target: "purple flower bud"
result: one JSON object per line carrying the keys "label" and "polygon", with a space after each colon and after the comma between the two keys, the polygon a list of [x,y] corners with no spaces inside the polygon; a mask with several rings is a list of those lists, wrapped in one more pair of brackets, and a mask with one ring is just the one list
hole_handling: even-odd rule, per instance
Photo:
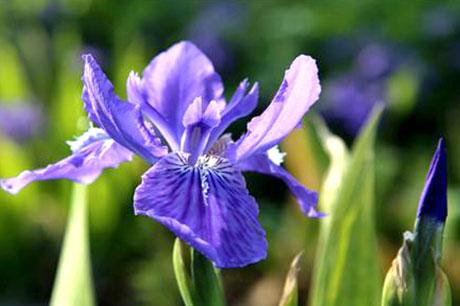
{"label": "purple flower bud", "polygon": [[447,163],[445,143],[442,137],[439,141],[438,146],[434,155],[425,181],[425,185],[419,202],[418,215],[417,213],[418,218],[425,216],[434,218],[439,222],[444,223],[447,216]]}

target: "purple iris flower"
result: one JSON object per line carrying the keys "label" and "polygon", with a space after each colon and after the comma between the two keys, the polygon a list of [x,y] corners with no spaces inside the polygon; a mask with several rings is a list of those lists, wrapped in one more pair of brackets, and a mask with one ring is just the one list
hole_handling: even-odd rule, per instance
{"label": "purple iris flower", "polygon": [[434,218],[437,222],[444,223],[447,217],[447,159],[444,139],[440,139],[436,151],[434,155],[425,181],[425,185],[420,199],[417,217],[420,218],[425,216],[426,217]]}
{"label": "purple iris flower", "polygon": [[359,52],[351,70],[339,76],[333,78],[325,85],[325,104],[322,104],[322,108],[321,112],[328,122],[336,125],[344,130],[344,132],[350,136],[355,136],[360,130],[374,106],[378,103],[385,103],[388,78],[398,65],[394,59],[396,56],[391,53],[389,49],[382,45],[374,43],[367,46]]}
{"label": "purple iris flower", "polygon": [[209,59],[191,42],[179,42],[155,57],[144,71],[142,78],[132,71],[127,81],[128,101],[123,101],[115,95],[113,87],[91,55],[84,55],[83,91],[82,98],[90,119],[96,125],[76,140],[69,142],[72,152],[70,156],[43,169],[22,172],[19,176],[0,181],[1,187],[12,194],[34,181],[63,178],[86,184],[93,182],[105,167],[116,167],[119,163],[131,160],[134,153],[153,165],[143,176],[134,196],[135,215],[145,215],[165,225],[179,237],[213,261],[217,267],[226,268],[244,266],[265,259],[267,252],[265,233],[258,220],[258,208],[256,200],[248,193],[242,171],[254,171],[281,178],[296,197],[303,213],[311,218],[323,216],[316,210],[317,194],[305,188],[280,166],[283,156],[275,146],[300,124],[304,115],[318,98],[320,91],[317,66],[311,57],[303,55],[297,57],[286,72],[282,83],[272,102],[263,113],[249,121],[247,132],[234,142],[229,134],[222,134],[232,122],[251,113],[256,107],[258,96],[258,84],[251,87],[246,80],[242,81],[228,103],[224,99],[222,82]]}

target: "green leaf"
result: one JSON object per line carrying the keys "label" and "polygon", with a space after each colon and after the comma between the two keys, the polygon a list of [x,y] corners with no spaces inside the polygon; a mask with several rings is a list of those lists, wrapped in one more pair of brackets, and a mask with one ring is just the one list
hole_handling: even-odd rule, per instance
{"label": "green leaf", "polygon": [[[324,122],[319,117],[315,117],[313,121],[318,135],[322,143],[322,145],[330,160],[328,168],[321,189],[325,192],[321,192],[320,209],[326,212],[330,212],[334,210],[333,206],[337,204],[337,194],[341,184],[350,159],[350,153],[347,148],[345,142],[339,137],[331,133],[327,128]],[[323,219],[322,226],[324,227],[332,219],[328,217]],[[328,234],[330,232],[323,229],[321,233]]]}
{"label": "green leaf", "polygon": [[298,282],[297,277],[301,267],[300,262],[301,264],[302,253],[299,253],[294,259],[291,264],[290,269],[286,278],[282,296],[278,305],[279,306],[298,306]]}
{"label": "green leaf", "polygon": [[91,306],[95,305],[93,282],[92,283],[88,233],[87,210],[87,191],[85,186],[74,184],[72,199],[67,225],[56,277],[51,298],[50,306]]}
{"label": "green leaf", "polygon": [[316,262],[310,299],[310,305],[314,306],[321,305],[328,306],[377,305],[379,301],[380,289],[380,276],[374,218],[374,145],[377,125],[382,110],[379,105],[373,112],[371,118],[356,141],[350,157],[346,151],[343,142],[323,129],[323,142],[326,150],[330,156],[330,167],[323,185],[320,200],[320,209],[329,214],[322,221]]}
{"label": "green leaf", "polygon": [[225,306],[221,281],[220,277],[220,273],[208,259],[198,252],[190,248],[191,261],[188,269],[187,267],[185,254],[185,245],[178,237],[174,243],[173,256],[173,264],[177,283],[183,300],[186,306]]}
{"label": "green leaf", "polygon": [[172,256],[174,272],[181,296],[185,305],[188,306],[194,306],[199,305],[194,303],[193,296],[194,295],[190,277],[189,273],[188,273],[184,258],[184,243],[177,237],[174,244],[173,253],[173,258]]}
{"label": "green leaf", "polygon": [[[405,232],[403,243],[386,276],[383,289],[381,306],[452,306],[452,299],[450,285],[447,277],[440,267],[435,254],[436,248],[441,246],[442,234],[442,228],[437,228],[430,238],[422,232],[422,241],[416,241],[420,238],[410,232]],[[416,245],[421,242],[423,244],[427,239],[429,244],[423,251],[428,251],[421,254]],[[440,243],[437,247],[432,245]]]}

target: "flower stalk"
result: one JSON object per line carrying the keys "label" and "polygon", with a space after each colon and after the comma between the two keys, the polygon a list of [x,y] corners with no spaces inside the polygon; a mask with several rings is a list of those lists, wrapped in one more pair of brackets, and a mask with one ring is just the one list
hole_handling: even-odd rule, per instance
{"label": "flower stalk", "polygon": [[[225,306],[220,275],[220,271],[214,267],[213,263],[204,256],[192,248],[188,248],[178,237],[175,242],[172,256],[173,260],[173,265],[177,283],[183,301],[186,306]],[[187,255],[187,248],[190,252],[190,259]]]}

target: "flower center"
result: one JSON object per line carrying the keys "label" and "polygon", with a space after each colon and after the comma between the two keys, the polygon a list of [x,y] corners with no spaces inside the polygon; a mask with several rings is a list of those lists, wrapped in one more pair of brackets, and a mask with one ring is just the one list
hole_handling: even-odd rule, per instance
{"label": "flower center", "polygon": [[181,138],[181,151],[190,154],[188,161],[190,165],[195,165],[207,146],[210,135],[212,130],[219,125],[221,118],[221,113],[222,107],[215,101],[211,101],[205,106],[201,97],[197,97],[189,106],[186,111],[183,118],[183,124],[185,129]]}

